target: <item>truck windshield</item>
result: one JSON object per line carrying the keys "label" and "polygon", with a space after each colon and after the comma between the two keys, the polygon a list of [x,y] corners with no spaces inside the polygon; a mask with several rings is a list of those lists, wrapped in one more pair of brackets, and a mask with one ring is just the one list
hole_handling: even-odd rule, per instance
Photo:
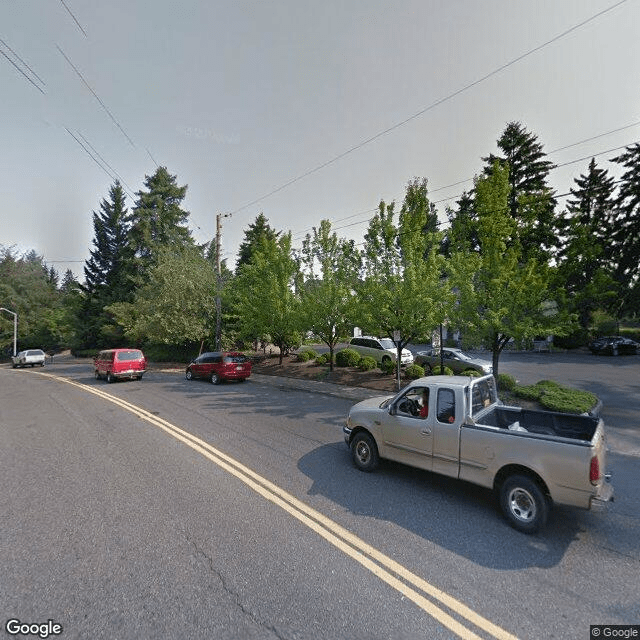
{"label": "truck windshield", "polygon": [[495,381],[492,376],[488,376],[472,383],[471,390],[471,397],[472,417],[476,416],[480,412],[498,401]]}

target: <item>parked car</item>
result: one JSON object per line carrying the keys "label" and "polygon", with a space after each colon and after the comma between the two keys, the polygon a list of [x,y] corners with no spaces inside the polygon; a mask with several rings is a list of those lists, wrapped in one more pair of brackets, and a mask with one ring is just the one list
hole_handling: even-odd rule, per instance
{"label": "parked car", "polygon": [[141,380],[143,375],[146,371],[146,359],[142,351],[138,349],[124,348],[102,350],[94,360],[94,371],[96,379],[105,378],[108,383],[111,383],[118,379],[134,379]]}
{"label": "parked car", "polygon": [[628,338],[621,336],[607,336],[597,338],[588,345],[592,353],[596,355],[637,355],[640,351],[640,343]]}
{"label": "parked car", "polygon": [[224,380],[231,380],[231,379],[243,381],[250,377],[252,365],[251,361],[243,354],[238,352],[206,352],[194,359],[186,368],[186,379],[191,380],[195,378],[202,378],[207,379],[213,384],[217,384]]}
{"label": "parked car", "polygon": [[13,368],[29,366],[34,367],[35,365],[44,366],[45,362],[45,353],[40,349],[31,349],[19,352],[17,355],[12,357],[12,364]]}
{"label": "parked car", "polygon": [[[483,375],[493,373],[492,362],[472,356],[458,348],[452,348],[446,347],[442,349],[444,365],[450,369],[456,374],[464,373],[468,371],[475,371]],[[427,350],[417,352],[415,358],[415,362],[424,368],[426,373],[431,373],[434,367],[440,366],[441,362],[440,350],[437,348],[432,348]]]}
{"label": "parked car", "polygon": [[[379,365],[386,361],[393,362],[397,362],[397,349],[395,344],[390,338],[377,338],[369,336],[362,336],[352,338],[349,343],[349,347],[361,355],[373,357]],[[406,348],[401,351],[401,365],[407,365],[413,363],[413,354]]]}

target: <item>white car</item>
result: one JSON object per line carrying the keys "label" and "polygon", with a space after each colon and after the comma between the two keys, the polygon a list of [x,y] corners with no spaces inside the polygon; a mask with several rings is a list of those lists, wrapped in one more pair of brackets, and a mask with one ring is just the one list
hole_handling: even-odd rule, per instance
{"label": "white car", "polygon": [[[386,361],[392,362],[396,362],[397,358],[397,349],[395,344],[390,338],[377,338],[369,336],[360,336],[351,339],[348,347],[363,356],[369,356],[374,358],[378,364],[382,364]],[[413,354],[406,348],[401,351],[401,365],[413,364]]]}
{"label": "white car", "polygon": [[45,362],[45,353],[40,349],[32,349],[19,352],[17,355],[12,357],[13,368],[22,367],[29,365],[33,367],[37,365],[44,366]]}

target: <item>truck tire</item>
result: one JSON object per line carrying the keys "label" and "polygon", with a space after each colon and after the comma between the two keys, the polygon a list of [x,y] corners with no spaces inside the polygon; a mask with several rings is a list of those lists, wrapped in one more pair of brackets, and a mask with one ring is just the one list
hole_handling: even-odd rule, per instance
{"label": "truck tire", "polygon": [[379,456],[376,443],[372,436],[368,432],[361,431],[354,436],[350,446],[352,455],[353,462],[358,469],[365,472],[370,472],[376,469],[379,463]]}
{"label": "truck tire", "polygon": [[549,510],[549,504],[547,498],[537,483],[532,479],[524,475],[513,475],[505,479],[500,489],[500,504],[503,512],[512,527],[524,533],[531,534],[537,532],[545,525]]}

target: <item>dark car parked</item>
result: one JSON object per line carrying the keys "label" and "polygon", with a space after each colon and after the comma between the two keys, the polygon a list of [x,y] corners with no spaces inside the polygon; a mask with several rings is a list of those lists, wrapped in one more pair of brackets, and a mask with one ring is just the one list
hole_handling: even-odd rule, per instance
{"label": "dark car parked", "polygon": [[640,343],[628,338],[621,336],[607,336],[597,338],[588,345],[592,353],[596,355],[637,355],[640,351]]}
{"label": "dark car parked", "polygon": [[207,379],[213,384],[217,384],[223,380],[229,380],[233,379],[243,381],[249,377],[251,372],[251,362],[244,354],[237,352],[207,352],[202,354],[195,359],[187,366],[186,374],[187,381],[196,378],[202,378]]}

